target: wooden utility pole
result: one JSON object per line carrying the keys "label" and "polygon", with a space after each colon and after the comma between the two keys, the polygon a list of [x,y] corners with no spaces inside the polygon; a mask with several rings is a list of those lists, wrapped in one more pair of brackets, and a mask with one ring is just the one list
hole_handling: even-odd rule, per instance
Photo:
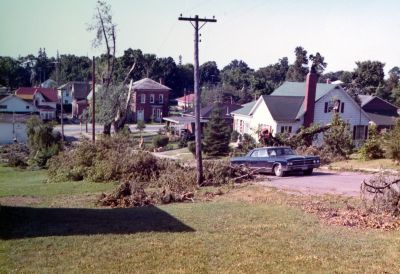
{"label": "wooden utility pole", "polygon": [[[197,14],[194,18],[190,17],[182,17],[182,14],[177,20],[184,21],[189,21],[193,26],[195,31],[194,36],[194,78],[195,110],[195,132],[196,154],[197,176],[197,184],[201,185],[203,178],[203,166],[202,162],[201,139],[201,130],[200,115],[201,99],[199,87],[199,45],[198,47],[199,39],[199,30],[208,22],[218,22],[214,17],[212,19],[200,18]],[[199,28],[199,22],[203,23]]]}
{"label": "wooden utility pole", "polygon": [[95,58],[93,55],[92,68],[92,142],[95,143]]}
{"label": "wooden utility pole", "polygon": [[[63,109],[63,90],[61,90],[60,105],[60,113],[61,119],[60,117],[61,129],[61,141],[64,142],[64,132]],[[56,84],[57,86],[56,91],[58,91],[59,81],[59,65],[58,67],[59,61],[59,54],[57,50],[57,59],[54,63],[56,67]]]}

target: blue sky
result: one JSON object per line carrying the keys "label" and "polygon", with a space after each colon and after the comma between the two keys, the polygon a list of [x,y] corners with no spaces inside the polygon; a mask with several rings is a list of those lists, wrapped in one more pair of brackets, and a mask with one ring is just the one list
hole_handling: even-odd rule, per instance
{"label": "blue sky", "polygon": [[[172,56],[177,62],[179,54],[183,56],[183,62],[193,62],[193,27],[187,22],[177,21],[179,14],[186,16],[200,15],[210,17],[214,15],[219,22],[207,25],[201,30],[200,63],[214,59],[221,69],[233,59],[242,59],[255,69],[276,62],[280,57],[288,56],[291,63],[294,58],[294,47],[301,45],[311,53],[320,52],[325,58],[328,64],[327,71],[344,70],[353,70],[356,61],[371,60],[378,60],[386,63],[386,71],[395,66],[400,66],[400,0],[338,0],[332,1],[318,0],[172,0],[109,0],[117,28],[117,54],[121,55],[126,48],[140,48],[143,52],[156,54],[160,56]],[[92,20],[96,0],[0,0],[0,55],[15,56],[31,53],[36,54],[40,47],[45,47],[48,54],[53,57],[58,49],[61,54],[96,55],[102,51],[91,47],[92,33],[86,31],[86,24]]]}

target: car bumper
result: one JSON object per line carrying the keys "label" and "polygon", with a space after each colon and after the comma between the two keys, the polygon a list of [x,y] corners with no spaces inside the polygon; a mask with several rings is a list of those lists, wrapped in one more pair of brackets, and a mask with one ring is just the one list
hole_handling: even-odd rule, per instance
{"label": "car bumper", "polygon": [[321,165],[319,164],[310,164],[308,165],[304,165],[288,166],[282,166],[283,171],[302,171],[317,168]]}

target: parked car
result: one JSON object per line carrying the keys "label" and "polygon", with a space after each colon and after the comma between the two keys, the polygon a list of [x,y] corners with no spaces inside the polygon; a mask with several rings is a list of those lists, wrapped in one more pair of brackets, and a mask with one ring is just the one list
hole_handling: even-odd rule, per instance
{"label": "parked car", "polygon": [[245,165],[253,169],[257,169],[261,172],[270,172],[280,177],[284,176],[287,172],[294,171],[302,171],[306,175],[311,175],[314,168],[318,168],[320,165],[320,158],[317,156],[302,156],[298,155],[289,147],[264,147],[251,150],[246,156],[240,157],[235,157],[230,160],[232,165]]}

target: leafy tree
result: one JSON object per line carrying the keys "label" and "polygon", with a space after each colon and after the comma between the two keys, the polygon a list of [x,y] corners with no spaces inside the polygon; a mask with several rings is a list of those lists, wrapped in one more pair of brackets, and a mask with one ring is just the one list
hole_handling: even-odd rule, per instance
{"label": "leafy tree", "polygon": [[208,85],[218,83],[220,80],[220,72],[217,65],[215,61],[208,61],[201,65],[199,69],[200,71],[200,83],[203,85]]}
{"label": "leafy tree", "polygon": [[241,90],[251,86],[251,79],[253,71],[244,61],[234,59],[231,63],[224,67],[221,73],[221,76],[224,88],[227,87],[232,87],[237,90]]}
{"label": "leafy tree", "polygon": [[339,114],[334,114],[331,123],[331,127],[326,131],[325,131],[323,136],[326,149],[335,155],[343,156],[347,158],[351,153],[353,148],[352,140],[352,136],[349,128],[349,124],[340,118]]}
{"label": "leafy tree", "polygon": [[289,68],[286,77],[286,81],[304,82],[306,78],[306,76],[308,72],[308,68],[306,67],[308,64],[307,51],[302,47],[300,46],[295,48],[295,53],[296,59],[294,63]]}
{"label": "leafy tree", "polygon": [[377,126],[373,125],[369,127],[369,132],[368,139],[363,145],[360,150],[360,154],[363,159],[365,160],[378,159],[383,157],[384,153],[384,152],[381,146],[381,139],[377,130]]}
{"label": "leafy tree", "polygon": [[319,76],[322,75],[323,71],[324,71],[327,65],[328,64],[324,61],[324,57],[318,52],[314,55],[310,55],[309,57],[309,59],[312,63],[312,66],[315,68],[316,72]]}
{"label": "leafy tree", "polygon": [[36,117],[31,117],[27,122],[26,127],[27,125],[28,146],[30,150],[30,162],[39,166],[40,167],[46,166],[48,160],[59,152],[61,148],[61,136],[59,132],[55,133],[53,130],[53,125],[50,123],[43,123],[40,119]]}
{"label": "leafy tree", "polygon": [[0,57],[0,85],[12,88],[13,89],[23,86],[30,86],[30,76],[31,68],[28,63],[24,68],[22,59],[17,60],[11,57]]}
{"label": "leafy tree", "polygon": [[400,162],[400,119],[398,118],[395,125],[393,129],[386,133],[385,138],[385,146],[387,154],[387,157],[392,159],[398,163]]}
{"label": "leafy tree", "polygon": [[[91,60],[87,57],[82,56],[78,56],[67,54],[69,55],[61,55],[59,59],[60,64],[59,65],[59,73],[58,75],[59,83],[63,83],[71,81],[88,81],[90,76],[91,68]],[[56,79],[56,73],[54,70],[50,78]]]}
{"label": "leafy tree", "polygon": [[357,67],[354,72],[353,76],[356,87],[362,90],[368,94],[375,94],[378,87],[384,85],[384,68],[385,64],[378,61],[365,61],[361,62],[356,62]]}
{"label": "leafy tree", "polygon": [[288,57],[282,57],[277,63],[261,68],[255,72],[252,80],[252,84],[254,91],[258,94],[270,94],[285,81],[287,72],[289,68],[288,61]]}
{"label": "leafy tree", "polygon": [[210,156],[214,156],[225,155],[229,153],[230,131],[225,121],[221,116],[221,112],[220,107],[216,106],[213,111],[210,121],[209,121],[205,130],[204,147],[205,152]]}
{"label": "leafy tree", "polygon": [[389,77],[387,81],[386,80],[386,85],[388,89],[392,91],[393,90],[397,87],[399,86],[400,76],[400,68],[398,67],[393,67],[389,72]]}

